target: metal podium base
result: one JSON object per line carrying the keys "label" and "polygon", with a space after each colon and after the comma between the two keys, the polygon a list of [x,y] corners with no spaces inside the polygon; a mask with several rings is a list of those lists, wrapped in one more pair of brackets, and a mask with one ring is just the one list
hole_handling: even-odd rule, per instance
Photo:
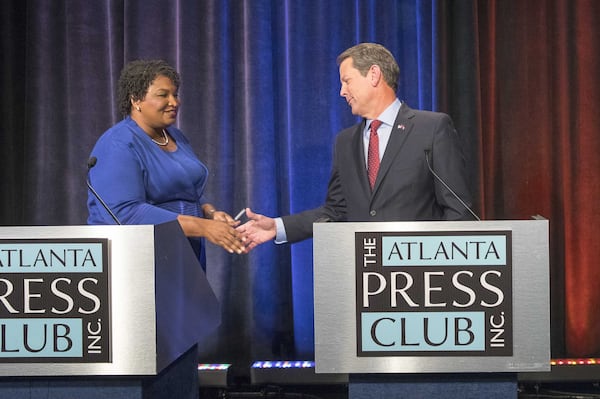
{"label": "metal podium base", "polygon": [[33,398],[66,399],[76,398],[81,399],[173,399],[199,399],[199,393],[197,366],[197,346],[195,345],[156,376],[92,376],[70,377],[8,377],[0,379],[0,399],[28,399]]}
{"label": "metal podium base", "polygon": [[348,399],[370,399],[375,398],[398,399],[402,398],[421,399],[478,399],[482,398],[491,399],[514,399],[518,397],[516,373],[495,373],[493,374],[349,374]]}

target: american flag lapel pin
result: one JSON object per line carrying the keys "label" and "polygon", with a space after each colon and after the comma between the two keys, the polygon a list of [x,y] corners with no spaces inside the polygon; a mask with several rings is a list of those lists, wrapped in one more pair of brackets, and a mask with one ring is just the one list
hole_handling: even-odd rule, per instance
{"label": "american flag lapel pin", "polygon": [[404,124],[400,124],[396,127],[401,130],[405,130],[405,126]]}

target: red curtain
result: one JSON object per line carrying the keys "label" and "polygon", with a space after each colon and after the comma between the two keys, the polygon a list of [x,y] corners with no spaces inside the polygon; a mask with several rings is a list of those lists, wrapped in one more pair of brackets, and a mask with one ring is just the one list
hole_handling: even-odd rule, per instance
{"label": "red curtain", "polygon": [[523,219],[539,213],[550,220],[551,270],[551,319],[553,339],[553,357],[591,357],[600,355],[600,260],[595,257],[595,250],[599,248],[600,211],[600,0],[561,0],[495,1],[481,0],[476,3],[475,12],[478,38],[480,127],[480,208],[486,219]]}

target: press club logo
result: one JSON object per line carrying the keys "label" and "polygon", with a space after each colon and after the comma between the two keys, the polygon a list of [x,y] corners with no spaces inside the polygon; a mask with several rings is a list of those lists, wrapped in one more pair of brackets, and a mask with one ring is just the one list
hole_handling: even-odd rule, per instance
{"label": "press club logo", "polygon": [[109,275],[107,239],[0,240],[0,362],[50,362],[54,363],[79,362],[107,362],[111,361]]}
{"label": "press club logo", "polygon": [[481,232],[422,232],[417,234],[401,232],[357,232],[355,236],[356,262],[357,356],[513,356],[512,315],[512,274],[511,231]]}

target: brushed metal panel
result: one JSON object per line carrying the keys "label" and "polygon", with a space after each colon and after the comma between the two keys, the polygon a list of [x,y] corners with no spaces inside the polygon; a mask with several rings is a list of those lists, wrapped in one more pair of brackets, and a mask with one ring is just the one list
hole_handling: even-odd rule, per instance
{"label": "brushed metal panel", "polygon": [[42,226],[8,227],[0,228],[0,238],[15,239],[38,238],[108,238],[110,266],[112,322],[112,363],[0,363],[0,375],[7,376],[109,375],[156,375],[156,324],[154,308],[154,226],[144,225],[134,226]]}
{"label": "brushed metal panel", "polygon": [[[520,221],[356,223],[319,223],[314,225],[314,276],[315,344],[316,373],[382,373],[491,372],[546,371],[550,368],[550,320],[549,297],[548,220],[525,220]],[[452,232],[485,231],[511,230],[513,246],[513,356],[499,357],[485,356],[427,356],[357,357],[355,265],[355,232],[417,232],[421,231]]]}

